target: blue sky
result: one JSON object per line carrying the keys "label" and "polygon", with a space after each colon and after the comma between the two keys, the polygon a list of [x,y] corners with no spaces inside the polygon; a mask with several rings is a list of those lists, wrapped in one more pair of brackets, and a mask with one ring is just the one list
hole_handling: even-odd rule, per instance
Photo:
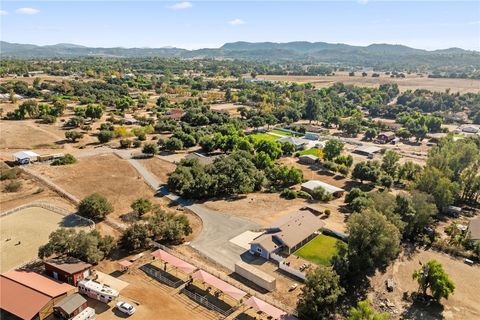
{"label": "blue sky", "polygon": [[384,43],[401,44],[424,49],[438,49],[452,47],[460,47],[465,49],[480,50],[480,1],[378,1],[370,0],[348,1],[209,1],[171,2],[161,1],[35,1],[1,0],[0,5],[0,35],[2,40],[11,42],[41,44],[72,43],[90,46],[156,47],[173,46],[189,49],[220,46],[224,43],[236,41],[263,41],[282,42],[303,40],[366,45],[373,43]]}

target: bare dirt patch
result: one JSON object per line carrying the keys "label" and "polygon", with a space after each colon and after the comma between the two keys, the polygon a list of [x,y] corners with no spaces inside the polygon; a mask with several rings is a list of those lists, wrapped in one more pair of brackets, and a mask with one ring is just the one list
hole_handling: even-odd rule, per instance
{"label": "bare dirt patch", "polygon": [[444,91],[450,88],[452,92],[458,92],[462,93],[471,92],[480,92],[480,80],[468,79],[441,79],[429,78],[426,76],[408,75],[404,78],[391,78],[383,73],[380,73],[380,77],[373,78],[370,71],[367,77],[362,77],[358,71],[355,76],[350,77],[347,72],[339,72],[332,76],[299,76],[277,75],[265,75],[257,76],[258,79],[293,82],[309,82],[314,84],[318,88],[328,87],[337,82],[343,82],[344,84],[351,85],[377,87],[381,84],[388,83],[397,83],[401,91],[421,89],[427,89],[433,91]]}
{"label": "bare dirt patch", "polygon": [[58,148],[60,147],[54,143],[64,138],[64,136],[60,136],[44,129],[42,125],[36,124],[33,120],[11,121],[2,121],[0,123],[0,149],[34,149],[39,146],[47,146],[50,148]]}
{"label": "bare dirt patch", "polygon": [[[447,319],[480,319],[480,305],[478,302],[478,278],[480,274],[480,266],[469,266],[459,259],[455,259],[448,255],[434,251],[430,251],[418,250],[410,256],[403,255],[390,266],[385,273],[377,273],[372,279],[373,292],[370,293],[370,301],[377,301],[380,296],[388,298],[395,306],[399,310],[399,314],[405,312],[409,315],[408,318],[419,319],[438,319],[442,318]],[[423,307],[417,304],[413,306],[411,302],[406,301],[402,299],[404,294],[409,295],[418,291],[418,284],[412,278],[412,273],[420,267],[419,262],[424,263],[434,258],[443,265],[444,269],[455,284],[455,290],[454,294],[450,296],[448,300],[442,299],[443,308],[440,306]],[[396,286],[393,292],[388,292],[385,287],[385,281],[389,278],[393,278]]]}
{"label": "bare dirt patch", "polygon": [[166,183],[168,179],[168,174],[174,171],[176,167],[176,165],[168,161],[161,159],[157,157],[151,157],[153,158],[143,159],[139,160],[142,165],[146,167],[148,171],[152,173],[161,183]]}

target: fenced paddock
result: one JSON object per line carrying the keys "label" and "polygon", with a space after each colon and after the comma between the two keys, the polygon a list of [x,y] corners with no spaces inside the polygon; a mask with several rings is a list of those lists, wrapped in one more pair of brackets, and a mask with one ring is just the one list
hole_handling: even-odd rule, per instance
{"label": "fenced paddock", "polygon": [[173,288],[177,288],[183,284],[185,282],[180,279],[161,269],[151,264],[146,264],[142,266],[141,265],[140,269],[150,276],[157,280],[158,281],[163,283]]}
{"label": "fenced paddock", "polygon": [[226,317],[231,314],[235,311],[235,306],[233,306],[205,290],[195,285],[190,284],[183,288],[182,288],[181,292],[199,304],[209,309],[219,313]]}
{"label": "fenced paddock", "polygon": [[70,228],[78,228],[88,230],[94,229],[94,222],[74,214],[70,213],[64,209],[45,203],[33,203],[22,206],[0,213],[0,271],[3,272],[22,265],[27,262],[37,258],[38,248],[43,244],[47,243],[50,233],[61,227]]}

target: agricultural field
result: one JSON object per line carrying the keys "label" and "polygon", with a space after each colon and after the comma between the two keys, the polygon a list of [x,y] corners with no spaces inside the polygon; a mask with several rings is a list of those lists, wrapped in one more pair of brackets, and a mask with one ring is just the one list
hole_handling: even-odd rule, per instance
{"label": "agricultural field", "polygon": [[329,266],[332,258],[337,252],[336,244],[339,240],[331,236],[320,234],[306,244],[295,252],[293,254],[318,265],[322,265]]}
{"label": "agricultural field", "polygon": [[404,76],[406,78],[393,78],[381,72],[381,76],[376,78],[371,76],[372,72],[366,77],[362,77],[361,72],[356,72],[355,76],[350,77],[347,72],[338,72],[332,76],[301,76],[279,75],[260,75],[256,78],[267,80],[303,83],[308,82],[314,84],[316,88],[324,88],[338,82],[342,82],[347,85],[351,85],[377,87],[381,84],[388,83],[397,83],[399,87],[400,91],[423,89],[434,91],[444,91],[449,89],[453,92],[465,93],[469,92],[480,93],[480,80],[470,79],[451,79],[429,78],[425,75],[421,76],[412,74]]}
{"label": "agricultural field", "polygon": [[0,250],[1,254],[0,271],[4,272],[22,264],[37,258],[38,248],[43,244],[47,243],[50,233],[61,227],[75,228],[89,230],[84,221],[72,216],[64,216],[58,213],[39,207],[25,208],[0,218]]}

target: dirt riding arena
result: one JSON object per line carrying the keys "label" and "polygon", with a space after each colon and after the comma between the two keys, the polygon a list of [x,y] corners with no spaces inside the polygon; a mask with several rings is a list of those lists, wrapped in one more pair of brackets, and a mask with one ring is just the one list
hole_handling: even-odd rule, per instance
{"label": "dirt riding arena", "polygon": [[0,271],[4,272],[25,263],[37,258],[38,248],[47,242],[50,233],[61,227],[89,228],[83,220],[79,220],[77,216],[65,216],[50,210],[40,207],[33,206],[21,209],[18,211],[11,213],[0,218],[0,251],[1,255],[0,264]]}
{"label": "dirt riding arena", "polygon": [[407,73],[404,78],[390,78],[390,75],[386,75],[379,71],[380,77],[375,78],[371,77],[373,72],[368,72],[368,77],[362,77],[361,72],[356,72],[354,76],[350,77],[347,72],[339,72],[332,76],[305,76],[271,75],[260,75],[256,77],[259,79],[293,82],[309,82],[314,84],[318,88],[322,88],[327,87],[337,82],[341,82],[347,85],[368,86],[377,87],[381,84],[388,83],[397,83],[401,92],[402,91],[420,89],[425,89],[433,91],[444,91],[449,89],[453,92],[458,92],[462,93],[471,92],[480,92],[480,80],[468,79],[449,79],[429,78],[425,75],[421,76],[414,74],[408,75]]}

